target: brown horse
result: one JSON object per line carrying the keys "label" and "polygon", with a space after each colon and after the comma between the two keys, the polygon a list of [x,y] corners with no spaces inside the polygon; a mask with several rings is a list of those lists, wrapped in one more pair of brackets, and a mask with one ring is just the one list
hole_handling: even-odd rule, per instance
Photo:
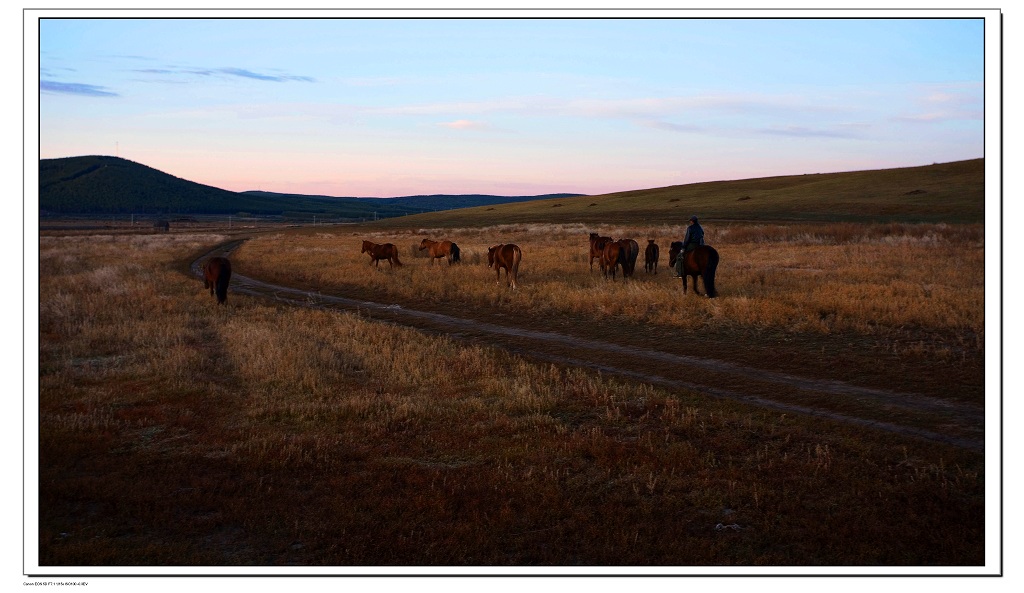
{"label": "brown horse", "polygon": [[211,295],[216,294],[218,304],[224,304],[227,297],[227,291],[231,273],[231,265],[229,260],[223,257],[212,257],[204,264],[203,269],[204,284],[205,288],[210,290]]}
{"label": "brown horse", "polygon": [[403,265],[399,260],[398,253],[398,249],[393,243],[377,244],[364,240],[362,243],[362,249],[361,253],[369,253],[371,259],[371,263],[379,267],[379,261],[383,259],[387,260],[392,268]]}
{"label": "brown horse", "polygon": [[697,279],[698,275],[702,278],[708,298],[715,298],[717,294],[714,282],[715,274],[719,261],[719,254],[714,248],[708,245],[702,245],[688,252],[680,253],[677,257],[682,258],[683,273],[682,278],[684,295],[687,291],[687,277],[692,277],[694,292],[700,296],[697,286]]}
{"label": "brown horse", "polygon": [[659,248],[654,239],[649,239],[648,245],[645,250],[645,271],[648,273],[652,273],[657,274],[657,266],[659,258]]}
{"label": "brown horse", "polygon": [[621,242],[617,241],[608,241],[604,246],[600,261],[601,269],[606,279],[610,271],[613,280],[615,279],[616,269],[622,262],[623,258],[623,246]]}
{"label": "brown horse", "polygon": [[460,262],[460,250],[457,244],[447,240],[441,241],[433,241],[425,238],[421,242],[419,250],[428,250],[432,266],[435,259],[446,257],[449,264]]}
{"label": "brown horse", "polygon": [[608,237],[602,237],[595,233],[590,233],[589,237],[590,241],[590,265],[591,273],[593,270],[593,263],[594,259],[597,259],[600,266],[603,251],[606,244],[612,241],[612,239]]}
{"label": "brown horse", "polygon": [[634,239],[622,239],[618,241],[622,248],[622,262],[623,278],[632,277],[635,269],[635,265],[639,254],[639,245]]}
{"label": "brown horse", "polygon": [[504,268],[506,272],[506,280],[508,285],[514,290],[516,286],[519,266],[521,261],[522,255],[520,247],[514,244],[499,244],[488,249],[488,267],[496,270],[498,281],[500,284],[500,279],[501,269]]}

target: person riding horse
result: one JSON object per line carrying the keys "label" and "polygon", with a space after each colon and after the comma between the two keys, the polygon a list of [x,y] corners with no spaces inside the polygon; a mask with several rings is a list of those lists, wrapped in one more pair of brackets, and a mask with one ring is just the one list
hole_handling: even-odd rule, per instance
{"label": "person riding horse", "polygon": [[683,254],[684,254],[704,244],[704,232],[698,221],[697,215],[694,215],[689,218],[690,223],[682,242],[682,250],[676,259],[675,268],[678,275],[682,277]]}

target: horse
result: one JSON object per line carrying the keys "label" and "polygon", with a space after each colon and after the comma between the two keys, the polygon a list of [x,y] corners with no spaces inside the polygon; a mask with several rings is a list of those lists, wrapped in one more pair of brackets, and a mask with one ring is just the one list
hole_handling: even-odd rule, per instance
{"label": "horse", "polygon": [[623,246],[621,242],[617,241],[609,241],[604,246],[600,262],[601,269],[606,279],[610,271],[614,281],[615,278],[616,268],[623,262]]}
{"label": "horse", "polygon": [[639,254],[639,246],[635,240],[631,239],[622,239],[618,241],[622,248],[622,262],[623,278],[632,277],[635,269],[635,265]]}
{"label": "horse", "polygon": [[375,264],[379,269],[379,261],[383,259],[387,260],[392,268],[403,265],[399,260],[398,253],[398,249],[393,243],[377,244],[373,243],[365,239],[362,243],[362,249],[361,253],[369,253],[371,260],[371,264]]}
{"label": "horse", "polygon": [[669,258],[669,263],[670,269],[674,270],[677,258],[679,253],[682,252],[683,246],[682,241],[675,241],[670,243]]}
{"label": "horse", "polygon": [[522,255],[520,247],[514,244],[500,244],[488,248],[488,267],[496,270],[498,280],[496,282],[500,283],[501,268],[505,268],[507,283],[514,291],[516,287],[519,265],[521,261]]}
{"label": "horse", "polygon": [[419,250],[427,250],[431,259],[431,265],[433,265],[435,259],[445,257],[449,264],[460,262],[460,250],[456,243],[446,240],[438,242],[424,238],[420,243]]}
{"label": "horse", "polygon": [[645,250],[645,271],[648,273],[652,273],[657,274],[657,267],[659,256],[659,248],[654,239],[648,239],[648,245]]}
{"label": "horse", "polygon": [[682,260],[683,273],[682,278],[684,295],[687,291],[687,277],[693,277],[694,293],[701,295],[697,288],[697,278],[699,274],[702,279],[708,298],[715,298],[717,293],[714,283],[715,274],[719,261],[719,254],[714,248],[708,245],[702,245],[692,250],[678,255]]}
{"label": "horse", "polygon": [[204,288],[209,289],[211,295],[216,294],[218,304],[224,304],[227,297],[227,291],[231,273],[231,265],[229,260],[223,257],[212,257],[206,261],[203,267]]}
{"label": "horse", "polygon": [[589,237],[590,239],[590,265],[591,273],[593,270],[593,263],[594,259],[598,260],[600,265],[602,255],[604,247],[607,243],[612,241],[612,239],[608,237],[602,237],[595,233],[590,233]]}

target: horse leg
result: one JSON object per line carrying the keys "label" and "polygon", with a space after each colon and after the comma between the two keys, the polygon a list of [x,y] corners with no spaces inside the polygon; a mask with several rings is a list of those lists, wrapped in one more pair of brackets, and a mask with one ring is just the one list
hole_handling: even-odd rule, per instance
{"label": "horse leg", "polygon": [[694,292],[699,296],[703,296],[701,292],[698,289],[698,274],[693,274],[692,276],[693,280]]}

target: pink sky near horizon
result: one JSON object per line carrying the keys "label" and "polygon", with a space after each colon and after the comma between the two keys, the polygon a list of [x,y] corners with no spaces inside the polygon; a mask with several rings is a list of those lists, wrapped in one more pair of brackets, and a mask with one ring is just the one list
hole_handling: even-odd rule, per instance
{"label": "pink sky near horizon", "polygon": [[428,194],[538,195],[552,193],[598,194],[711,181],[913,166],[977,158],[985,154],[985,41],[983,22],[957,14],[953,18],[777,19],[376,19],[44,19],[40,27],[39,155],[43,159],[97,154],[120,156],[184,179],[228,190],[376,197]]}

